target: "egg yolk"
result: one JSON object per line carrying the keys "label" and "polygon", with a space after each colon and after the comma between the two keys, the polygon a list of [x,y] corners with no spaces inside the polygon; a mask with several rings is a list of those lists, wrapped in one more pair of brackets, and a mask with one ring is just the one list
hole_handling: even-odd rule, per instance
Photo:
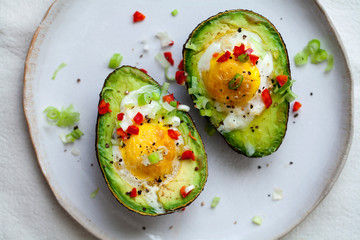
{"label": "egg yolk", "polygon": [[[136,178],[144,180],[153,180],[173,173],[174,169],[173,161],[175,161],[176,152],[175,147],[175,140],[168,135],[168,128],[162,125],[153,123],[144,123],[143,125],[139,125],[139,135],[133,135],[128,139],[124,141],[126,147],[120,147],[125,166],[131,173]],[[156,163],[145,166],[141,156],[145,155],[147,156],[151,153],[156,151],[161,146],[168,148],[168,153],[163,155],[163,159]]]}
{"label": "egg yolk", "polygon": [[[234,56],[231,58],[224,62],[217,62],[217,58],[212,58],[210,65],[210,70],[202,72],[202,77],[205,87],[208,92],[210,96],[218,102],[233,106],[241,106],[247,103],[255,94],[259,87],[260,83],[260,75],[259,71],[256,66],[249,61],[243,63],[237,60],[236,61]],[[240,74],[243,76],[243,80],[240,86],[236,89],[229,89],[229,82],[233,79],[236,74]],[[241,77],[236,80],[235,84],[238,84]]]}

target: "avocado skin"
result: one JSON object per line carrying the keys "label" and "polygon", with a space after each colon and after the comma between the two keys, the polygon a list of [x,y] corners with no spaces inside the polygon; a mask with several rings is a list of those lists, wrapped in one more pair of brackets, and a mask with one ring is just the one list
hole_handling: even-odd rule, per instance
{"label": "avocado skin", "polygon": [[[195,76],[199,78],[199,74],[197,68],[197,64],[191,61],[191,57],[198,52],[188,48],[187,45],[195,38],[200,35],[209,22],[214,25],[214,22],[227,15],[236,15],[236,14],[257,25],[262,25],[270,32],[268,32],[276,41],[280,50],[281,63],[283,72],[276,74],[278,75],[285,74],[291,79],[291,73],[289,59],[287,52],[286,46],[281,35],[272,23],[266,18],[261,15],[250,10],[240,9],[233,10],[229,10],[222,12],[210,17],[197,25],[194,30],[190,33],[188,38],[184,44],[182,50],[184,65],[184,71],[189,75],[185,84],[188,89],[192,87],[191,76]],[[279,124],[274,127],[281,125],[278,129],[280,130],[276,132],[276,136],[271,137],[271,144],[267,148],[263,148],[260,146],[256,146],[254,153],[246,151],[245,142],[236,138],[241,134],[241,131],[237,130],[226,133],[219,132],[229,146],[235,151],[250,158],[257,158],[266,156],[271,154],[278,150],[284,138],[286,133],[289,114],[289,103],[286,101],[280,101],[281,97],[274,93],[272,93],[273,103],[269,109],[277,109],[280,113],[277,115],[282,115],[282,119],[275,118],[274,123]],[[213,116],[209,117],[205,116],[210,123],[217,129],[222,120],[215,113],[215,117]],[[194,103],[197,98],[194,94],[189,94],[191,97]],[[231,26],[235,29],[243,28],[240,24],[239,26]],[[247,133],[253,130],[250,123]],[[256,138],[261,139],[261,136]]]}
{"label": "avocado skin", "polygon": [[[173,209],[166,209],[165,213],[157,213],[151,208],[144,208],[144,206],[136,206],[130,201],[124,190],[123,190],[117,184],[119,177],[113,170],[110,162],[113,161],[112,156],[112,145],[110,140],[112,132],[115,126],[113,119],[115,118],[109,114],[100,115],[98,112],[96,127],[96,134],[95,145],[96,155],[100,169],[109,189],[116,199],[120,203],[128,209],[141,215],[154,216],[169,214],[177,211],[191,204],[199,195],[203,190],[208,177],[207,157],[202,140],[190,116],[186,113],[178,111],[177,115],[187,127],[192,130],[192,134],[197,140],[195,144],[198,148],[192,149],[197,156],[201,156],[201,164],[202,168],[197,171],[203,174],[199,183],[201,188],[196,191],[191,192],[188,196],[188,200],[184,201],[179,204],[172,204]],[[121,66],[108,75],[104,82],[102,89],[99,95],[99,103],[103,98],[107,102],[111,102],[115,98],[115,102],[121,100],[124,96],[119,98],[113,97],[116,95],[124,95],[125,90],[135,90],[145,85],[150,84],[157,86],[160,90],[160,86],[153,78],[141,71],[141,70],[131,66]],[[118,81],[118,77],[116,76],[120,72],[138,78],[144,83],[136,85],[134,89],[131,87],[133,83],[128,83],[121,84],[122,88],[121,90],[116,90],[116,94],[112,94],[110,97],[103,93],[109,91],[115,91],[107,88],[111,81]],[[120,109],[114,104],[110,104],[113,115]],[[104,131],[108,136],[111,130],[110,138],[104,137]],[[188,136],[184,136],[184,138],[191,138]],[[102,120],[102,118],[106,118],[107,120]],[[180,126],[184,129],[183,125]]]}

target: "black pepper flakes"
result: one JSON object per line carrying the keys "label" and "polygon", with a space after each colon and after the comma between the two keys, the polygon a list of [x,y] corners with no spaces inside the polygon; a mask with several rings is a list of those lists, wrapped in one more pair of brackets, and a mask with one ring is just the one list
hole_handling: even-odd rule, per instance
{"label": "black pepper flakes", "polygon": [[113,161],[110,161],[110,164],[113,164]]}
{"label": "black pepper flakes", "polygon": [[251,75],[251,73],[252,72],[248,71],[248,75]]}
{"label": "black pepper flakes", "polygon": [[142,230],[146,230],[146,227],[144,226],[143,225]]}
{"label": "black pepper flakes", "polygon": [[292,161],[288,163],[291,165],[294,163]]}
{"label": "black pepper flakes", "polygon": [[294,116],[294,118],[298,117],[299,114],[297,112]]}
{"label": "black pepper flakes", "polygon": [[261,166],[260,165],[256,168],[261,169]]}
{"label": "black pepper flakes", "polygon": [[142,210],[145,211],[146,211],[146,208],[144,206]]}
{"label": "black pepper flakes", "polygon": [[194,167],[196,168],[193,170],[198,171],[198,167]]}
{"label": "black pepper flakes", "polygon": [[80,83],[81,79],[79,77],[77,80],[77,83]]}
{"label": "black pepper flakes", "polygon": [[139,190],[137,191],[138,195],[141,195],[142,191],[143,190]]}
{"label": "black pepper flakes", "polygon": [[313,92],[310,92],[310,96],[313,96]]}
{"label": "black pepper flakes", "polygon": [[107,142],[105,145],[106,148],[109,148],[109,144]]}
{"label": "black pepper flakes", "polygon": [[246,39],[247,36],[245,35],[243,35],[243,39]]}
{"label": "black pepper flakes", "polygon": [[242,29],[240,28],[239,27],[237,31],[240,33],[241,33]]}

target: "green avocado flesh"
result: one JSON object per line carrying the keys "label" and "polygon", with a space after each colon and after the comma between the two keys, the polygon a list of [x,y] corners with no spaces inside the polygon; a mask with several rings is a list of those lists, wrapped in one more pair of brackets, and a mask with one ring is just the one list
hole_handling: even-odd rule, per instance
{"label": "green avocado flesh", "polygon": [[[258,14],[247,10],[231,10],[213,16],[198,25],[190,35],[183,48],[184,70],[188,75],[186,84],[189,92],[195,104],[195,107],[199,109],[202,116],[206,116],[210,122],[220,133],[234,150],[249,157],[261,157],[269,155],[277,150],[281,144],[285,135],[287,127],[289,108],[289,101],[294,97],[289,86],[286,90],[277,91],[281,88],[277,82],[276,77],[280,75],[285,75],[291,80],[289,62],[285,45],[280,35],[273,25],[265,18]],[[271,56],[273,66],[265,80],[269,82],[268,87],[272,101],[270,107],[255,115],[251,122],[240,127],[226,128],[229,130],[223,130],[225,127],[224,122],[230,112],[217,107],[219,103],[209,94],[199,69],[200,62],[207,49],[221,41],[228,36],[234,36],[237,34],[243,37],[238,39],[245,39],[251,43],[252,37],[241,35],[245,32],[257,35],[259,40],[255,41],[254,45],[258,50],[259,61],[263,61],[264,56]],[[258,90],[258,99],[262,100],[261,92],[264,88]],[[240,107],[233,105],[225,107],[231,108]],[[229,90],[231,85],[231,79],[229,79]],[[257,62],[252,64],[258,67]],[[216,64],[224,64],[221,62],[216,62]],[[239,61],[236,58],[231,61]],[[212,55],[213,58],[218,55]],[[241,119],[242,115],[237,117]]]}
{"label": "green avocado flesh", "polygon": [[[98,114],[96,134],[96,148],[98,161],[105,179],[109,188],[118,201],[128,209],[143,215],[155,216],[170,213],[191,203],[200,193],[203,189],[207,178],[207,158],[202,141],[189,115],[176,109],[164,109],[163,95],[168,95],[161,92],[161,86],[149,76],[136,68],[128,66],[123,66],[112,72],[106,79],[100,95],[99,109],[103,100],[108,103],[110,111]],[[168,133],[168,128],[175,129],[181,133],[181,143],[170,142],[177,151],[172,161],[171,173],[162,175],[160,164],[164,164],[166,156],[170,152],[163,151],[165,145],[151,151],[147,151],[162,143],[160,139],[168,139],[175,141]],[[131,116],[131,111],[139,110],[140,114],[143,110],[143,123],[137,123],[134,116],[128,117],[131,121],[130,125],[138,127],[139,133],[130,134],[128,128],[124,130],[128,139],[122,139],[117,130],[125,125],[127,115]],[[195,160],[189,159],[181,160],[181,153],[190,149],[195,154]],[[142,174],[148,174],[156,177],[139,179],[139,175],[133,174],[133,168],[144,169]],[[187,187],[194,186],[193,190],[185,197],[180,193],[183,186]],[[137,105],[143,93],[150,96],[145,103]],[[142,131],[149,131],[149,137],[145,136],[139,140]],[[139,165],[133,166],[129,159],[135,160],[140,159]],[[125,113],[121,122],[118,116],[120,112]],[[133,197],[132,192],[135,187],[137,196]],[[145,115],[145,111],[150,108],[151,114]],[[126,151],[130,151],[130,155],[120,155]],[[167,119],[179,119],[176,121],[165,122]],[[156,138],[156,134],[163,132],[161,137]],[[147,157],[154,151],[156,156]],[[159,109],[150,106],[160,105]],[[156,131],[148,127],[153,126]],[[155,139],[160,140],[155,143]],[[196,139],[191,138],[190,135]]]}

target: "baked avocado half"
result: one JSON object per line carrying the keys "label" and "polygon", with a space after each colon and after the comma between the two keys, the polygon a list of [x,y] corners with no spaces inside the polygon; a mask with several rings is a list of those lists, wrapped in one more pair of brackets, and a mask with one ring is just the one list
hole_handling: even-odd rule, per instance
{"label": "baked avocado half", "polygon": [[106,79],[100,95],[96,133],[96,149],[98,161],[104,177],[109,188],[118,201],[128,209],[143,215],[155,216],[169,213],[188,205],[198,196],[203,189],[207,178],[207,158],[202,141],[190,117],[186,112],[188,107],[180,104],[174,99],[173,94],[167,94],[168,83],[161,86],[148,75],[136,68],[128,66],[123,66],[112,72]]}
{"label": "baked avocado half", "polygon": [[221,134],[234,150],[249,157],[262,157],[277,151],[286,133],[289,108],[289,102],[293,101],[296,97],[290,88],[294,81],[291,79],[289,61],[286,48],[281,36],[274,26],[264,17],[256,13],[246,10],[232,10],[220,13],[204,21],[197,26],[190,35],[183,48],[184,70],[187,74],[187,84],[188,91],[201,115],[208,117],[209,121]]}

